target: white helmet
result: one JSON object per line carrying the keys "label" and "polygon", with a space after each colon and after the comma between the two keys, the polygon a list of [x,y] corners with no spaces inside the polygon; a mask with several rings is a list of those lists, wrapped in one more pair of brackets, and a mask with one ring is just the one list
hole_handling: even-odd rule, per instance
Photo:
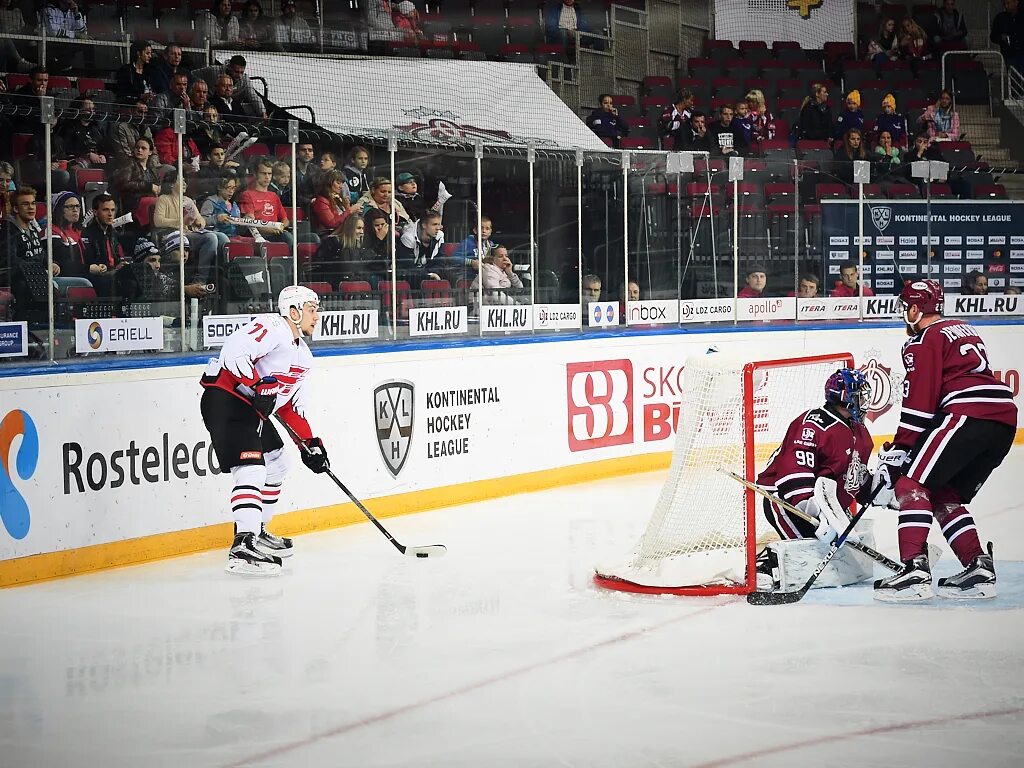
{"label": "white helmet", "polygon": [[280,314],[286,318],[290,318],[290,310],[293,308],[297,309],[301,315],[303,308],[306,304],[311,302],[319,307],[320,300],[318,294],[309,288],[299,285],[292,285],[283,289],[280,294],[278,300],[278,309]]}

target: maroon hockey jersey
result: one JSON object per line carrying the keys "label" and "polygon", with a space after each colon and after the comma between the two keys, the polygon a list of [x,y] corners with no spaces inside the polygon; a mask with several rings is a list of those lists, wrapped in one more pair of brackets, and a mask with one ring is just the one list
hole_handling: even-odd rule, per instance
{"label": "maroon hockey jersey", "polygon": [[995,377],[989,363],[984,342],[972,326],[959,319],[943,319],[928,326],[905,343],[903,349],[903,362],[907,374],[904,382],[901,418],[894,440],[895,445],[908,449],[916,444],[921,434],[931,427],[939,414],[955,414],[1017,426],[1017,410],[1011,390]]}
{"label": "maroon hockey jersey", "polygon": [[838,501],[847,509],[868,479],[867,463],[873,449],[873,441],[866,427],[862,424],[847,422],[826,406],[802,413],[790,425],[782,442],[758,477],[757,484],[795,505],[811,497],[816,479],[820,476],[830,477],[836,481]]}

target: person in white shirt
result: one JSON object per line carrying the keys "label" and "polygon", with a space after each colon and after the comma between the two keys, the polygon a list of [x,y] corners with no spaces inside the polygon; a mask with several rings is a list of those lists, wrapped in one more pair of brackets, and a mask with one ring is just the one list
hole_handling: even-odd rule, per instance
{"label": "person in white shirt", "polygon": [[271,520],[288,466],[281,439],[270,417],[277,414],[300,444],[301,459],[312,472],[321,473],[331,468],[322,440],[314,435],[305,414],[308,403],[305,382],[314,358],[302,335],[311,337],[319,319],[319,296],[307,287],[293,285],[283,289],[278,298],[279,315],[263,313],[231,334],[222,347],[218,358],[210,360],[200,383],[205,387],[201,402],[201,412],[222,471],[231,471],[234,484],[230,500],[236,529],[226,569],[228,573],[272,575],[281,572],[281,558],[292,555],[293,541],[268,533],[265,525]]}

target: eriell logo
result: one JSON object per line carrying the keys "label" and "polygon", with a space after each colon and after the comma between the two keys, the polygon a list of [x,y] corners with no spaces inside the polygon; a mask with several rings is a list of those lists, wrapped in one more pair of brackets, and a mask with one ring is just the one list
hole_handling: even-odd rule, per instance
{"label": "eriell logo", "polygon": [[102,346],[103,340],[103,334],[102,327],[99,323],[94,321],[89,325],[87,332],[87,339],[89,344],[92,349],[97,350]]}
{"label": "eriell logo", "polygon": [[[0,517],[7,532],[13,538],[19,540],[26,536],[30,527],[30,514],[28,506],[24,498],[15,487],[13,480],[15,474],[12,470],[16,467],[18,477],[22,480],[29,480],[34,473],[37,465],[39,450],[38,434],[32,418],[23,410],[11,410],[0,422],[0,467]],[[22,439],[13,466],[11,462],[11,449],[14,441],[19,435]]]}

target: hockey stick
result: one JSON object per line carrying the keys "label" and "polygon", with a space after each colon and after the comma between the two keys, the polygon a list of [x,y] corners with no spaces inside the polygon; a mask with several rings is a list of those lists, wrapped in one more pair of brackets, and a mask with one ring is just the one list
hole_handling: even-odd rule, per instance
{"label": "hockey stick", "polygon": [[[774,496],[769,492],[728,469],[722,468],[720,470],[735,480],[759,495],[805,521],[813,524],[818,522],[795,506],[783,500]],[[869,547],[858,541],[850,541],[848,545],[895,573],[903,569],[902,564]]]}
{"label": "hockey stick", "polygon": [[[445,555],[447,550],[445,546],[440,544],[415,547],[408,547],[397,541],[362,503],[328,467],[325,472],[359,509],[376,527],[402,554],[417,558],[438,557]],[[291,427],[280,416],[276,416],[277,420],[287,431],[299,447],[300,451],[308,452],[308,448]]]}

